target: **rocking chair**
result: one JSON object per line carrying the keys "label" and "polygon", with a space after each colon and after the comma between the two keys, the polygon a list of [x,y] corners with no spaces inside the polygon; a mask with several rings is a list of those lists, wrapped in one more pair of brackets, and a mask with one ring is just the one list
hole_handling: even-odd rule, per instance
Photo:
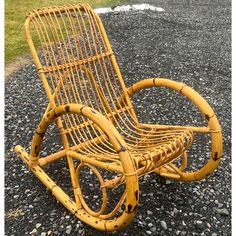
{"label": "rocking chair", "polygon": [[[154,173],[167,178],[178,181],[197,181],[205,178],[215,170],[219,163],[222,152],[222,137],[221,128],[214,112],[205,100],[196,92],[185,84],[161,78],[154,78],[146,79],[136,83],[130,87],[126,88],[108,39],[99,16],[86,4],[80,4],[55,7],[43,8],[30,12],[25,22],[25,31],[27,40],[49,101],[49,104],[42,119],[35,132],[29,154],[18,144],[14,149],[30,169],[63,205],[80,220],[99,230],[106,231],[114,231],[126,227],[132,220],[137,210],[139,199],[139,178],[147,174]],[[204,126],[156,125],[140,123],[138,119],[130,98],[140,90],[152,87],[162,87],[173,90],[189,99],[201,112],[208,125]],[[195,171],[186,172],[188,151],[194,141],[194,135],[198,133],[210,135],[211,151],[209,159],[205,166]],[[64,158],[67,160],[71,179],[73,197],[71,197],[44,171],[44,167]],[[102,197],[100,209],[89,206],[81,185],[81,172],[87,168],[97,178]],[[64,149],[44,157],[39,156],[45,134],[52,122],[56,122]],[[108,204],[108,191],[113,191],[119,186],[123,186],[124,190],[112,209]],[[36,44],[40,44],[40,51],[36,51]],[[103,177],[104,172],[108,173]]]}

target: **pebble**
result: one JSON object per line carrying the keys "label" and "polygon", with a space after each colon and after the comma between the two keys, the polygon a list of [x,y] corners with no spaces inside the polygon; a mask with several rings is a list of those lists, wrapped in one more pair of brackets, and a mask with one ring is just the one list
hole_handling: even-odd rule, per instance
{"label": "pebble", "polygon": [[195,224],[197,228],[202,229],[204,228],[203,222],[201,220],[197,220]]}
{"label": "pebble", "polygon": [[45,232],[43,232],[39,235],[42,236],[46,236],[48,234]]}
{"label": "pebble", "polygon": [[37,197],[32,201],[34,202],[38,202],[42,200],[38,197]]}
{"label": "pebble", "polygon": [[151,228],[153,225],[152,223],[149,223],[148,226],[149,227]]}
{"label": "pebble", "polygon": [[160,222],[163,229],[166,230],[167,229],[167,225],[165,221],[162,221]]}
{"label": "pebble", "polygon": [[210,229],[211,228],[211,224],[209,223],[207,223],[207,227]]}
{"label": "pebble", "polygon": [[34,229],[29,233],[33,235],[37,233],[37,229]]}
{"label": "pebble", "polygon": [[47,152],[43,151],[42,153],[41,151],[41,157],[46,157],[47,156]]}
{"label": "pebble", "polygon": [[150,215],[154,214],[153,213],[152,211],[148,210],[147,209],[147,214]]}
{"label": "pebble", "polygon": [[173,211],[174,214],[177,214],[178,213],[178,209],[176,208],[174,208]]}
{"label": "pebble", "polygon": [[70,234],[72,230],[72,226],[71,225],[67,225],[69,226],[66,226],[66,234]]}
{"label": "pebble", "polygon": [[42,224],[41,223],[37,223],[36,225],[36,229],[38,229]]}
{"label": "pebble", "polygon": [[220,209],[218,208],[214,211],[218,214],[219,214],[223,216],[228,216],[229,215],[229,211],[225,208]]}
{"label": "pebble", "polygon": [[155,226],[150,229],[152,232],[156,232],[156,227]]}

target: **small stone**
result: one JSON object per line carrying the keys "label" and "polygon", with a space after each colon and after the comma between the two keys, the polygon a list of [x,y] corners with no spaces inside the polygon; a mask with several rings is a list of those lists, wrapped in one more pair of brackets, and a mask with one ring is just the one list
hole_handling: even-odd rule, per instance
{"label": "small stone", "polygon": [[146,179],[150,178],[150,174],[149,176],[148,174],[144,176],[144,180],[148,180]]}
{"label": "small stone", "polygon": [[155,226],[150,229],[152,232],[156,232],[156,227]]}
{"label": "small stone", "polygon": [[149,227],[151,228],[153,225],[152,223],[149,223],[148,226]]}
{"label": "small stone", "polygon": [[47,152],[43,151],[41,154],[41,157],[46,157],[47,156]]}
{"label": "small stone", "polygon": [[165,221],[162,221],[160,222],[163,229],[166,230],[167,229],[167,225]]}
{"label": "small stone", "polygon": [[33,235],[37,233],[37,229],[34,229],[29,233]]}
{"label": "small stone", "polygon": [[211,224],[209,223],[206,224],[208,228],[211,228]]}
{"label": "small stone", "polygon": [[47,233],[47,235],[52,235],[52,231],[50,229]]}
{"label": "small stone", "polygon": [[212,233],[211,236],[217,236],[217,234],[216,233]]}
{"label": "small stone", "polygon": [[39,235],[42,236],[46,236],[47,235],[46,232],[43,232]]}
{"label": "small stone", "polygon": [[203,229],[204,227],[203,222],[201,220],[197,220],[196,223],[196,227],[200,229]]}
{"label": "small stone", "polygon": [[42,224],[41,223],[37,223],[36,225],[36,229],[38,229]]}
{"label": "small stone", "polygon": [[138,224],[142,226],[143,224],[143,222],[138,220]]}
{"label": "small stone", "polygon": [[228,216],[229,215],[229,211],[225,208],[221,209],[216,209],[215,213],[216,211],[216,213],[221,215],[224,216]]}
{"label": "small stone", "polygon": [[148,210],[147,213],[149,215],[153,214],[152,211]]}
{"label": "small stone", "polygon": [[186,231],[182,231],[180,234],[182,236],[184,236],[188,233]]}
{"label": "small stone", "polygon": [[41,200],[39,199],[41,198],[37,197],[32,201],[35,202],[39,202]]}
{"label": "small stone", "polygon": [[66,228],[66,234],[70,234],[72,230],[72,226],[70,225],[69,224]]}
{"label": "small stone", "polygon": [[174,214],[177,214],[178,213],[178,209],[174,208],[173,210]]}
{"label": "small stone", "polygon": [[196,223],[197,224],[202,224],[202,221],[201,220],[197,220]]}
{"label": "small stone", "polygon": [[146,231],[147,234],[151,235],[153,233],[150,231]]}

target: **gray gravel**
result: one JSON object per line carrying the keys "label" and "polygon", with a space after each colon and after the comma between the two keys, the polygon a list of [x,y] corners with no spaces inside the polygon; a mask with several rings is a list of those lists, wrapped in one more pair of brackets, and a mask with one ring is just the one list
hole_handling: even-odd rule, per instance
{"label": "gray gravel", "polygon": [[[192,183],[178,183],[163,179],[155,175],[148,176],[140,180],[140,204],[136,216],[131,225],[121,232],[115,232],[113,235],[231,235],[231,40],[231,10],[230,1],[226,0],[222,1],[213,0],[205,1],[158,1],[145,1],[145,2],[165,9],[165,12],[155,12],[151,11],[114,13],[104,14],[102,18],[125,81],[128,86],[139,80],[150,77],[165,77],[184,82],[193,87],[205,97],[215,110],[223,129],[224,151],[220,168],[206,180]],[[5,218],[5,235],[103,235],[76,219],[59,203],[51,195],[13,152],[13,147],[17,144],[21,144],[28,149],[36,126],[46,107],[45,96],[34,65],[29,64],[7,79],[5,87],[5,206],[6,214],[14,210],[19,209],[18,217]],[[134,98],[137,107],[143,107],[144,111],[137,110],[141,120],[145,121],[158,122],[159,117],[170,122],[197,122],[198,118],[194,117],[183,100],[178,105],[161,97],[167,94],[163,91],[159,92],[152,90],[142,93],[144,99]],[[58,140],[53,138],[54,127],[52,127],[44,145],[44,155],[60,148]],[[196,168],[205,157],[203,149],[199,150],[193,148],[192,154],[194,158],[190,161],[192,168]],[[55,168],[60,170],[58,181],[66,184],[69,179],[66,170],[62,168],[64,163],[58,163]],[[182,115],[176,117],[166,114],[172,106],[178,111],[187,111]],[[174,95],[170,94],[170,98],[177,99]],[[142,1],[130,1],[135,4]]]}

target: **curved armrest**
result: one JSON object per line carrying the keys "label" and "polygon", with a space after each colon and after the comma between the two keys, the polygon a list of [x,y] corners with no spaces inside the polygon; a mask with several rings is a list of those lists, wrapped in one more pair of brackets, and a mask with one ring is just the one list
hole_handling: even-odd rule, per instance
{"label": "curved armrest", "polygon": [[[43,117],[37,129],[33,138],[30,152],[28,165],[33,169],[37,167],[40,149],[41,147],[43,138],[50,124],[56,119],[61,116],[65,114],[75,114],[79,115],[84,116],[96,124],[104,133],[108,138],[114,149],[117,153],[120,159],[123,169],[123,175],[125,176],[126,192],[125,209],[122,214],[114,221],[102,220],[101,224],[101,228],[110,231],[121,227],[121,228],[130,223],[136,211],[138,204],[139,199],[138,192],[138,178],[136,168],[134,163],[127,148],[126,142],[125,142],[111,122],[108,120],[101,114],[95,110],[87,106],[80,104],[69,104],[65,105],[61,105],[47,112]],[[88,218],[86,214],[83,219],[84,222],[89,223],[95,227],[95,224],[97,227],[97,218],[93,217]],[[54,189],[55,196],[64,204],[65,204],[61,196],[68,197],[61,189],[57,194]],[[48,176],[43,172],[41,170],[40,174],[43,173],[43,176],[40,175],[40,179],[43,183],[45,176]],[[19,150],[19,146],[15,148]]]}
{"label": "curved armrest", "polygon": [[[155,87],[163,87],[174,90],[186,97],[196,106],[203,115],[207,121],[209,127],[190,127],[194,132],[211,133],[211,154],[209,160],[204,167],[195,172],[182,173],[182,180],[185,181],[199,180],[204,178],[214,171],[218,165],[220,161],[222,154],[222,134],[221,127],[215,114],[213,110],[203,97],[199,94],[193,89],[183,83],[178,82],[167,79],[157,78],[153,78],[140,81],[128,88],[128,93],[130,97],[141,90],[146,88]],[[179,128],[179,126],[165,126],[168,128]]]}
{"label": "curved armrest", "polygon": [[108,120],[101,114],[95,110],[87,106],[80,104],[68,104],[66,105],[61,105],[51,110],[44,115],[37,129],[33,138],[31,148],[29,160],[29,166],[32,167],[38,163],[39,154],[44,136],[50,124],[55,121],[55,119],[65,114],[75,114],[87,117],[87,118],[95,123],[107,136],[117,153],[127,150],[125,142],[111,122]]}
{"label": "curved armrest", "polygon": [[[157,78],[149,78],[151,79],[147,79],[140,81],[129,87],[127,91],[130,97],[131,97],[142,89],[154,87],[163,87],[168,88],[174,90],[178,92],[192,101],[194,105],[196,105],[208,122],[209,127],[211,132],[212,131],[217,131],[221,130],[221,128],[218,121],[216,122],[217,119],[213,110],[203,97],[193,89],[183,83],[178,82],[167,79]],[[210,122],[213,121],[215,122]]]}

